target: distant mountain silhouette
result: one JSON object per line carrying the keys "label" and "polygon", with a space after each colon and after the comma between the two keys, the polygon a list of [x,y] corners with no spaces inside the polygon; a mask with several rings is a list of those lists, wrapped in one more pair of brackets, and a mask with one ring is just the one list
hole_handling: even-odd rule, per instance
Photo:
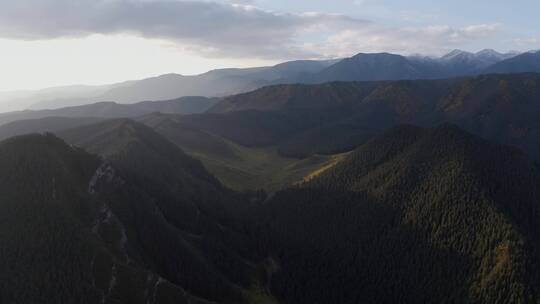
{"label": "distant mountain silhouette", "polygon": [[0,111],[9,111],[26,109],[39,110],[76,106],[106,101],[131,104],[149,100],[169,100],[187,96],[197,96],[218,97],[245,92],[274,83],[295,82],[307,74],[315,73],[328,66],[333,64],[338,60],[324,60],[320,61],[298,60],[279,64],[275,66],[240,69],[222,69],[210,71],[199,75],[187,76],[176,74],[168,74],[150,78],[101,86],[76,86],[52,88],[38,91],[20,92],[15,92],[8,94],[0,94]]}
{"label": "distant mountain silhouette", "polygon": [[219,97],[247,92],[269,85],[296,83],[319,83],[335,81],[368,81],[391,80],[435,79],[463,76],[468,76],[496,72],[492,66],[504,62],[505,68],[499,72],[537,72],[535,58],[529,65],[515,61],[507,61],[519,53],[509,53],[503,54],[489,49],[474,53],[456,50],[439,58],[432,57],[412,56],[407,57],[388,53],[360,54],[344,59],[314,61],[306,60],[291,61],[273,66],[241,69],[222,69],[210,71],[199,75],[187,76],[176,74],[168,74],[145,79],[102,86],[77,86],[54,88],[32,92],[18,92],[7,94],[0,94],[0,110],[7,111],[15,108],[40,110],[82,105],[106,101],[129,104],[147,100],[161,100],[174,99],[185,96],[196,96]]}
{"label": "distant mountain silhouette", "polygon": [[359,54],[350,58],[345,59],[333,65],[314,75],[307,78],[308,82],[315,82],[320,83],[334,81],[366,81],[389,80],[412,79],[430,78],[437,77],[439,74],[431,70],[432,65],[426,62],[420,61],[413,61],[403,56],[385,53],[378,54]]}
{"label": "distant mountain silhouette", "polygon": [[[335,81],[369,81],[394,80],[439,79],[460,76],[469,76],[483,73],[486,68],[517,55],[513,53],[502,54],[492,50],[483,50],[477,53],[471,53],[459,50],[455,50],[439,58],[415,56],[408,57],[387,53],[365,54],[362,53],[352,57],[343,60],[317,73],[307,76],[300,82],[311,83],[319,83]],[[525,69],[520,72],[535,72],[535,70],[529,70]]]}
{"label": "distant mountain silhouette", "polygon": [[484,73],[514,73],[533,72],[540,73],[540,51],[538,52],[531,52],[525,53],[509,59],[499,62],[483,70]]}

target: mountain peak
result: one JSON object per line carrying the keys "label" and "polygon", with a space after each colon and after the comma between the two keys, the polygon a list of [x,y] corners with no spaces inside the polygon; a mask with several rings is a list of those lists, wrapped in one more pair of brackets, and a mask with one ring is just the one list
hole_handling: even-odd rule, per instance
{"label": "mountain peak", "polygon": [[484,49],[482,50],[477,52],[476,55],[502,55],[502,54],[493,49]]}
{"label": "mountain peak", "polygon": [[385,52],[382,52],[378,53],[359,53],[350,58],[363,58],[368,57],[373,58],[377,58],[396,57],[402,57],[401,55],[393,54]]}
{"label": "mountain peak", "polygon": [[491,62],[495,62],[504,60],[519,55],[519,52],[513,51],[505,53],[501,53],[496,51],[492,49],[485,49],[480,51],[475,54],[477,58],[490,61]]}
{"label": "mountain peak", "polygon": [[441,59],[446,60],[452,60],[456,58],[463,57],[465,56],[468,57],[475,55],[469,52],[457,49],[455,49],[450,52],[442,57],[441,58]]}

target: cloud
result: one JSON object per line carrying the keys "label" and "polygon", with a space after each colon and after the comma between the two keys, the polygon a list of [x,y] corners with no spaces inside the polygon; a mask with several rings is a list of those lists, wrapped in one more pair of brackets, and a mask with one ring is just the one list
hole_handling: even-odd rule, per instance
{"label": "cloud", "polygon": [[540,46],[540,38],[534,37],[529,37],[525,38],[521,37],[523,38],[516,38],[513,40],[514,44],[521,47],[525,47],[529,48],[532,47],[536,47]]}
{"label": "cloud", "polygon": [[18,0],[14,1],[0,1],[0,37],[15,39],[33,40],[88,36],[92,34],[108,34],[127,33],[149,38],[158,38],[173,41],[183,48],[204,56],[240,57],[244,56],[279,59],[327,57],[349,55],[358,51],[386,50],[404,53],[420,51],[428,45],[433,49],[478,39],[491,34],[497,30],[497,25],[474,25],[459,29],[441,26],[407,29],[390,28],[373,22],[341,15],[314,12],[297,14],[282,14],[258,9],[251,0],[229,0],[220,2],[168,0]]}
{"label": "cloud", "polygon": [[311,45],[310,48],[325,54],[336,54],[339,56],[345,56],[352,50],[361,50],[364,52],[390,52],[404,54],[426,54],[439,55],[446,52],[450,49],[462,46],[467,43],[492,36],[498,32],[499,26],[495,24],[491,25],[486,24],[469,26],[462,28],[454,28],[447,26],[430,26],[418,28],[391,28],[377,25],[343,31],[330,36],[327,40],[317,44]]}

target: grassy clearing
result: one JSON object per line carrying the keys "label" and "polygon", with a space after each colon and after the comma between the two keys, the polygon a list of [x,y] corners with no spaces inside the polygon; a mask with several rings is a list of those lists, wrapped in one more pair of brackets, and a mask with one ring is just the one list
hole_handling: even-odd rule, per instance
{"label": "grassy clearing", "polygon": [[340,156],[324,156],[318,155],[310,157],[306,159],[297,159],[284,157],[279,155],[275,148],[251,148],[245,147],[228,142],[234,152],[239,157],[234,159],[206,154],[199,151],[187,151],[194,157],[202,161],[206,168],[220,180],[225,185],[235,190],[241,191],[262,189],[268,192],[272,192],[277,191],[289,185],[302,181],[325,168],[329,168],[335,164],[340,158]]}

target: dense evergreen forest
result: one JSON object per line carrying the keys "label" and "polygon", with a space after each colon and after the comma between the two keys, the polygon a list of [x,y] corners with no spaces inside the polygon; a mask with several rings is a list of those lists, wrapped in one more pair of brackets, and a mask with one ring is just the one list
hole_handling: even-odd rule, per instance
{"label": "dense evergreen forest", "polygon": [[276,295],[286,303],[439,303],[447,302],[470,303],[536,303],[539,299],[540,200],[540,172],[537,166],[517,150],[488,143],[465,133],[454,126],[445,125],[435,129],[427,130],[407,126],[396,128],[370,141],[351,154],[348,158],[304,185],[278,193],[259,210],[260,235],[265,235],[260,244],[276,262],[278,271],[272,276],[271,285]]}
{"label": "dense evergreen forest", "polygon": [[370,140],[339,161],[300,184],[267,196],[259,192],[239,194],[225,188],[197,162],[150,128],[122,118],[63,133],[63,138],[81,148],[70,146],[54,135],[32,135],[13,138],[0,143],[0,167],[3,173],[0,180],[1,210],[0,267],[2,278],[0,297],[2,303],[430,303],[540,303],[540,268],[540,168],[517,149],[487,142],[450,125],[429,129],[407,126],[396,127]]}

